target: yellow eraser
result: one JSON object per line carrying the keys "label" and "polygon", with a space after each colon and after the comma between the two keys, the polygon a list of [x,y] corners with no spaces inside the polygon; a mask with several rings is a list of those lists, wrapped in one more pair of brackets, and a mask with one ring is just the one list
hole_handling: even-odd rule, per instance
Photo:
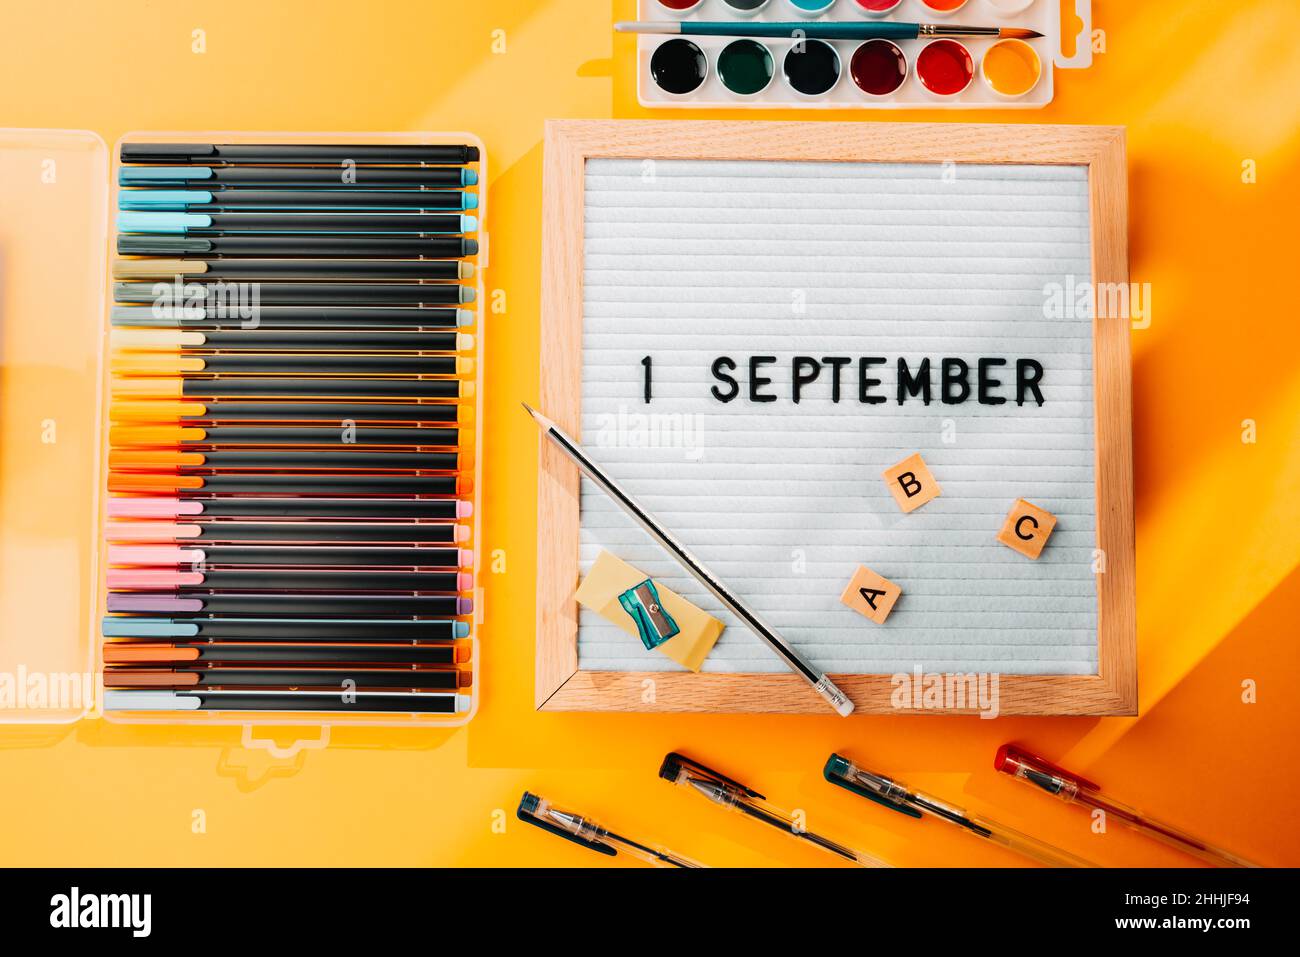
{"label": "yellow eraser", "polygon": [[[649,578],[647,574],[626,563],[607,551],[602,551],[576,592],[577,601],[628,633],[640,644],[641,639],[635,622],[619,602],[618,596]],[[663,606],[681,628],[678,634],[658,646],[656,650],[697,673],[724,628],[724,623],[657,581],[656,588]]]}

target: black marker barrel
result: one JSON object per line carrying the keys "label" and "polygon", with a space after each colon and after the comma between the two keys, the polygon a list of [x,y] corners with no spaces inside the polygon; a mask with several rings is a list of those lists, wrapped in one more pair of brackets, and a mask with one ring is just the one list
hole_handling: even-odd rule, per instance
{"label": "black marker barrel", "polygon": [[211,326],[232,329],[291,328],[301,326],[328,328],[362,328],[385,327],[405,329],[445,329],[461,327],[472,321],[472,312],[458,308],[405,306],[300,305],[260,305],[256,311],[236,309],[220,302],[210,302],[196,308],[157,309],[152,306],[113,306],[110,311],[113,326],[126,326],[201,329]]}
{"label": "black marker barrel", "polygon": [[182,495],[193,492],[218,493],[324,495],[457,495],[465,491],[466,483],[457,476],[387,475],[344,473],[339,474],[231,473],[203,476],[112,471],[109,476],[109,489],[114,492],[157,494],[168,490]]}
{"label": "black marker barrel", "polygon": [[455,165],[479,161],[478,147],[468,145],[434,145],[412,144],[382,145],[304,144],[211,144],[160,143],[123,143],[119,156],[122,163],[146,163],[215,165],[228,163],[289,164],[342,164],[411,165],[426,164]]}
{"label": "black marker barrel", "polygon": [[471,277],[473,270],[456,259],[360,259],[335,260],[285,258],[281,259],[166,259],[120,260],[114,263],[114,273],[117,278],[138,277],[152,277],[170,279],[180,275],[195,283],[216,279],[254,280],[268,277],[279,278],[307,277],[333,281],[359,279],[453,280]]}
{"label": "black marker barrel", "polygon": [[339,192],[372,188],[454,188],[477,185],[478,179],[476,171],[452,166],[434,167],[290,167],[245,165],[247,166],[179,167],[160,169],[154,167],[122,166],[119,170],[119,185],[126,187],[207,189],[211,186],[270,186],[279,188],[295,186],[332,187]]}
{"label": "black marker barrel", "polygon": [[[362,190],[302,188],[297,190],[255,187],[211,187],[197,183],[180,190],[166,189],[167,194],[179,192],[189,194],[188,199],[197,200],[200,193],[210,197],[209,203],[187,202],[184,198],[171,203],[172,195],[159,199],[157,190],[125,190],[119,193],[120,209],[148,211],[238,212],[247,209],[261,211],[313,208],[322,210],[345,207],[351,209],[386,208],[416,210],[458,210],[475,208],[476,196],[455,190]],[[150,201],[142,205],[139,198],[146,195]]]}
{"label": "black marker barrel", "polygon": [[197,433],[191,437],[181,437],[172,442],[162,442],[153,435],[160,430],[149,427],[114,426],[110,430],[110,442],[116,449],[173,445],[188,449],[202,447],[240,445],[316,445],[335,446],[344,441],[356,446],[457,446],[460,440],[460,432],[456,429],[405,427],[379,427],[350,424],[345,426],[319,427],[267,426],[215,426],[202,429],[178,426],[173,430],[179,433]]}
{"label": "black marker barrel", "polygon": [[314,669],[264,667],[257,668],[200,667],[191,668],[161,669],[155,668],[106,668],[103,673],[104,686],[108,688],[276,688],[329,687],[343,689],[368,689],[452,690],[462,686],[462,672],[453,670],[397,669],[318,668]]}
{"label": "black marker barrel", "polygon": [[[467,517],[470,513],[467,503],[444,499],[302,498],[268,498],[215,497],[201,499],[173,500],[175,507],[165,512],[165,517],[181,516],[181,509],[196,505],[204,516],[289,518],[417,518],[429,520],[447,520]],[[401,586],[417,588],[415,583]]]}
{"label": "black marker barrel", "polygon": [[[319,282],[259,282],[254,285],[258,303],[275,304],[301,304],[320,303],[361,305],[383,303],[442,305],[474,302],[475,288],[452,283],[394,282],[383,283]],[[157,282],[119,282],[114,284],[114,300],[120,303],[154,303],[158,301]],[[187,304],[191,302],[195,305],[214,299],[225,301],[231,293],[229,283],[209,284],[185,278],[183,285]],[[247,308],[255,314],[259,307],[250,304]]]}
{"label": "black marker barrel", "polygon": [[122,255],[211,258],[228,257],[306,256],[326,258],[408,257],[433,260],[458,258],[477,255],[479,249],[478,240],[457,236],[295,236],[273,235],[183,236],[126,234],[117,236],[117,252]]}
{"label": "black marker barrel", "polygon": [[352,352],[376,350],[392,351],[455,352],[463,346],[462,333],[440,331],[348,330],[327,329],[321,330],[282,330],[266,328],[202,331],[203,344],[194,348],[204,348],[246,351],[276,350],[301,352],[344,351]]}
{"label": "black marker barrel", "polygon": [[220,593],[189,591],[164,593],[113,592],[108,595],[106,607],[110,613],[137,613],[151,611],[161,603],[171,606],[181,604],[192,614],[304,617],[334,616],[348,618],[374,618],[418,616],[443,616],[465,614],[469,604],[467,599],[443,595],[426,596],[394,595],[379,593],[283,596],[252,593]]}
{"label": "black marker barrel", "polygon": [[[199,710],[218,711],[266,711],[384,713],[455,713],[469,702],[467,696],[453,692],[396,693],[358,692],[342,695],[337,691],[323,692],[241,692],[229,691],[175,692],[160,692],[169,697],[198,698]],[[130,710],[148,709],[141,699],[142,692],[134,691]],[[113,709],[114,700],[105,702],[105,708]]]}
{"label": "black marker barrel", "polygon": [[[317,590],[332,591],[401,591],[457,594],[461,589],[463,573],[455,571],[374,571],[336,568],[298,569],[275,567],[244,568],[240,567],[208,567],[201,572],[202,584],[199,590],[230,589],[242,591]],[[129,590],[139,593],[152,591],[172,594],[178,590],[173,588],[140,589],[133,586]],[[110,572],[110,590],[124,590],[114,588]]]}
{"label": "black marker barrel", "polygon": [[[470,558],[466,550],[453,547],[397,546],[325,546],[214,544],[203,543],[195,548],[202,551],[205,560],[218,564],[320,566],[389,566],[396,567],[457,569]],[[119,558],[129,559],[135,546],[120,545],[112,548],[109,553]],[[183,564],[189,557],[188,546],[177,546],[178,557]],[[140,546],[146,549],[158,550],[156,546]]]}
{"label": "black marker barrel", "polygon": [[[158,534],[156,538],[139,537],[138,522],[108,523],[105,539],[111,542],[169,541],[179,544],[290,542],[315,543],[414,543],[451,545],[464,540],[466,535],[461,526],[446,524],[399,522],[388,523],[354,522],[331,523],[322,521],[302,522],[270,521],[265,522],[213,521],[196,522],[192,520],[171,525],[175,532]],[[334,587],[350,587],[340,582],[336,582]]]}
{"label": "black marker barrel", "polygon": [[[468,218],[458,213],[396,213],[271,211],[263,212],[196,212],[192,214],[173,214],[205,217],[210,222],[201,226],[186,227],[186,234],[201,236],[210,232],[252,230],[303,233],[325,232],[408,233],[438,233],[455,234],[474,231],[466,225]],[[146,229],[133,231],[150,232]],[[128,218],[124,223],[134,222]]]}
{"label": "black marker barrel", "polygon": [[[391,395],[420,399],[454,399],[460,396],[461,382],[452,378],[275,378],[267,376],[224,376],[208,378],[186,378],[180,381],[182,396],[193,398],[215,397],[219,395],[259,395],[268,399],[281,395],[353,395],[360,397]],[[149,393],[146,378],[139,378],[134,382],[143,382],[138,395],[175,395],[174,390]],[[176,380],[157,380],[157,386],[164,390],[166,383]]]}
{"label": "black marker barrel", "polygon": [[[186,352],[183,356],[166,354],[150,358],[128,355],[115,356],[115,363],[120,363],[120,372],[130,375],[148,375],[155,370],[161,375],[257,372],[309,375],[366,375],[386,373],[412,375],[454,375],[467,369],[465,363],[454,356],[331,354],[311,354]],[[184,366],[198,366],[201,362],[201,368],[188,369]]]}
{"label": "black marker barrel", "polygon": [[110,642],[104,646],[105,664],[168,664],[190,661],[230,664],[286,663],[334,665],[341,664],[405,664],[421,666],[453,665],[461,658],[461,649],[451,642],[438,645],[370,646],[362,645],[313,645],[294,643],[183,643],[157,644]]}
{"label": "black marker barrel", "polygon": [[182,475],[209,469],[357,469],[443,471],[457,471],[460,466],[460,454],[447,452],[414,452],[383,450],[334,450],[270,449],[266,450],[230,449],[196,452],[165,449],[112,449],[109,454],[109,467],[116,472],[131,470],[158,471],[174,471]]}
{"label": "black marker barrel", "polygon": [[111,615],[102,620],[105,636],[158,640],[156,627],[161,621],[177,631],[192,632],[192,637],[201,640],[356,643],[416,642],[442,642],[468,637],[468,624],[452,620],[376,620],[371,615],[363,619],[329,618],[306,616],[297,619],[174,617],[134,617]]}
{"label": "black marker barrel", "polygon": [[[460,416],[460,407],[454,404],[291,402],[229,400],[217,398],[203,401],[203,413],[178,416],[176,420],[182,422],[281,420],[322,421],[334,423],[353,422],[456,422]],[[146,411],[129,417],[133,420],[152,421]],[[115,409],[124,410],[124,406],[116,404]]]}

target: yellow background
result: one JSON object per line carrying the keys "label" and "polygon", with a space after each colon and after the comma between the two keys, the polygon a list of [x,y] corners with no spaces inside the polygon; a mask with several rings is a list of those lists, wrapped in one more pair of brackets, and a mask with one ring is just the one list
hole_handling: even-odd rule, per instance
{"label": "yellow background", "polygon": [[[995,746],[1014,738],[1098,779],[1116,795],[1263,863],[1300,865],[1294,802],[1299,762],[1296,681],[1300,612],[1300,370],[1295,312],[1297,183],[1300,179],[1300,8],[1291,0],[1095,3],[1106,47],[1087,72],[1059,72],[1055,102],[1041,112],[765,113],[762,118],[1102,123],[1128,126],[1132,279],[1153,284],[1153,325],[1133,333],[1141,712],[1139,719],[863,718],[534,714],[533,706],[536,432],[517,404],[536,397],[542,124],[546,117],[637,117],[632,38],[612,36],[609,21],[633,16],[631,0],[528,0],[55,2],[5,3],[0,50],[0,126],[90,128],[109,142],[133,129],[330,130],[474,130],[489,144],[492,255],[487,287],[506,291],[507,312],[490,316],[483,549],[503,551],[506,571],[486,576],[482,711],[469,727],[455,732],[336,730],[328,748],[285,759],[242,746],[237,730],[124,727],[94,720],[63,728],[0,730],[0,864],[591,865],[600,859],[512,819],[523,788],[714,865],[826,865],[833,858],[721,811],[655,778],[663,753],[680,748],[807,812],[809,825],[903,865],[1017,863],[950,829],[889,814],[821,781],[820,766],[831,749],[1109,864],[1188,864],[1189,859],[1120,831],[1091,835],[1086,817],[993,772]],[[1256,420],[1258,442],[1242,443],[1242,420]],[[207,52],[191,53],[192,30],[206,30]],[[1241,703],[1244,680],[1257,682],[1258,703]],[[1242,183],[1242,161],[1255,161],[1258,183]],[[206,833],[191,828],[196,810],[205,814]]]}

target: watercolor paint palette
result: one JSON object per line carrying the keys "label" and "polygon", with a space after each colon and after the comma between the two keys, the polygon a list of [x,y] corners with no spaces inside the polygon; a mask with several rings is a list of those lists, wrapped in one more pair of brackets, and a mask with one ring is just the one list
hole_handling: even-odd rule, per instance
{"label": "watercolor paint palette", "polygon": [[643,21],[683,21],[851,23],[893,22],[1030,28],[1044,35],[1029,41],[980,37],[842,40],[648,34],[638,35],[637,94],[642,106],[707,108],[930,109],[1042,108],[1054,98],[1054,68],[1080,68],[1090,66],[1091,0],[1074,0],[1075,15],[1082,24],[1075,54],[1067,58],[1061,52],[1062,33],[1059,0],[638,0],[638,18]]}

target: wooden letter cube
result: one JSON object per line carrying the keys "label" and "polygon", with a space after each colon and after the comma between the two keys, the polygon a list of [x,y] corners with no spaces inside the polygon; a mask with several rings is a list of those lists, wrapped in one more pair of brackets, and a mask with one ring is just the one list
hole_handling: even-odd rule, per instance
{"label": "wooden letter cube", "polygon": [[882,472],[885,483],[902,511],[908,513],[923,505],[939,495],[941,489],[926,465],[920,454],[916,453]]}
{"label": "wooden letter cube", "polygon": [[997,537],[998,541],[1032,559],[1038,559],[1056,523],[1055,516],[1025,500],[1019,498],[1013,505]]}
{"label": "wooden letter cube", "polygon": [[859,566],[841,596],[842,603],[879,624],[883,624],[901,593],[901,587],[863,566]]}

